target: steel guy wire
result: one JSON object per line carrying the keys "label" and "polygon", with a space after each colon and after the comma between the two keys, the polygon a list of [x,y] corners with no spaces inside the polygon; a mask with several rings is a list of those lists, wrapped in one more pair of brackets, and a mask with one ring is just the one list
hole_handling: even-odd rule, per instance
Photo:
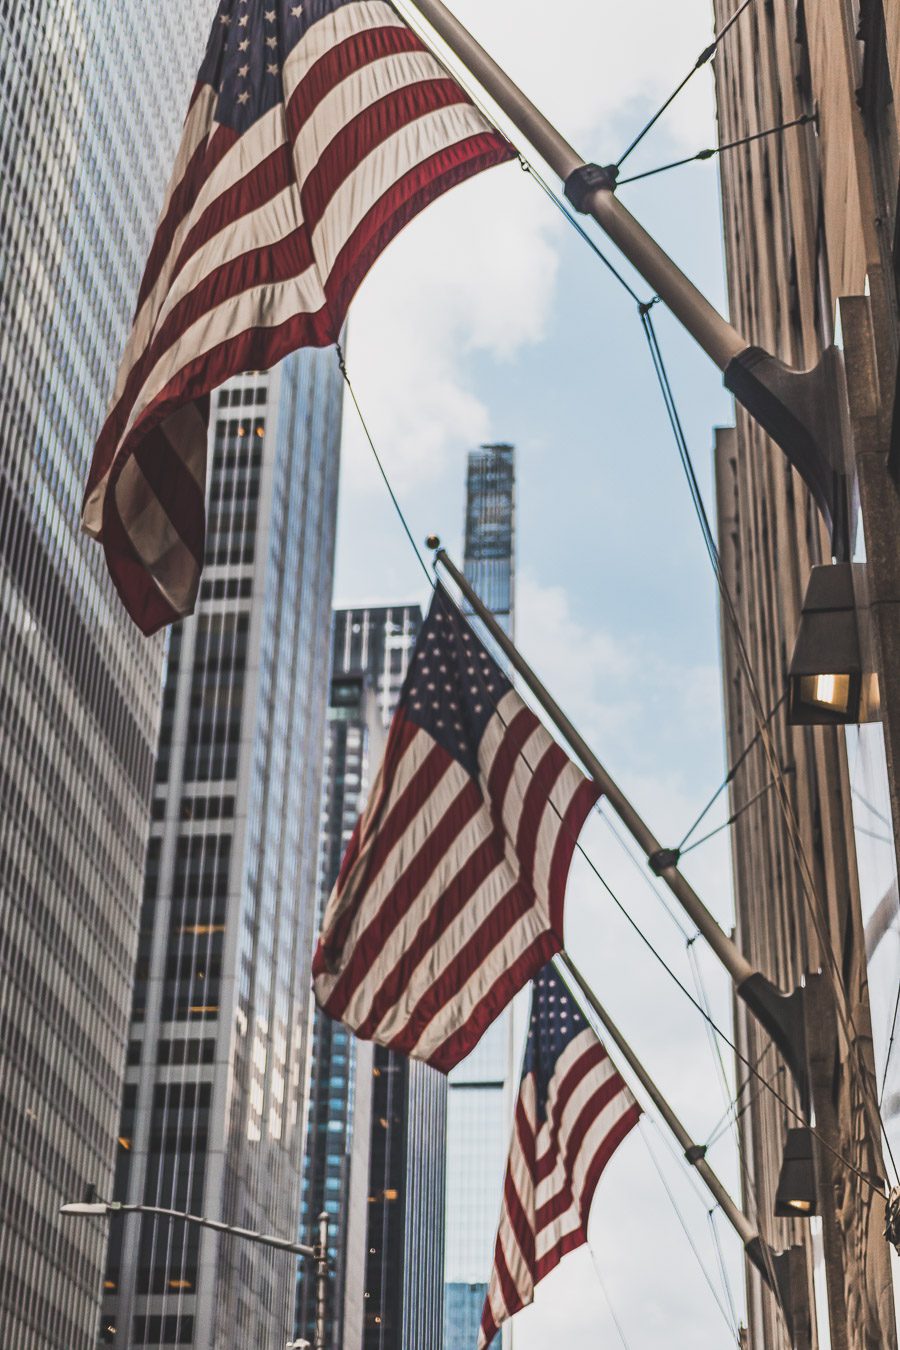
{"label": "steel guy wire", "polygon": [[640,297],[602,249],[569,209],[566,203],[550,186],[524,152],[496,124],[495,119],[477,90],[460,72],[451,68],[439,51],[435,51],[433,38],[422,26],[420,21],[394,5],[403,20],[424,43],[433,57],[449,76],[463,91],[497,134],[503,137],[515,150],[521,169],[533,178],[611,274],[637,304],[641,303]]}
{"label": "steel guy wire", "polygon": [[335,344],[340,370],[350,395],[367,441],[396,513],[430,588],[434,588],[432,578],[416,543],[383,464],[362,411],[349,375],[341,344]]}
{"label": "steel guy wire", "polygon": [[587,1245],[601,1290],[619,1339],[624,1350],[630,1350],[629,1344],[610,1297],[602,1272],[599,1260],[592,1245],[589,1241]]}
{"label": "steel guy wire", "polygon": [[692,67],[662,104],[633,139],[615,163],[615,168],[619,167],[641,142],[697,72],[713,58],[719,45],[743,12],[754,0],[743,0],[743,2],[709,44],[700,54]]}
{"label": "steel guy wire", "polygon": [[[708,1014],[644,932],[614,891],[563,816],[554,802],[548,799],[548,803],[572,841],[573,846],[642,943],[684,996],[744,1065],[780,1104],[786,1113],[811,1132],[837,1161],[878,1195],[882,1194],[870,1176],[845,1157],[825,1139],[805,1119],[756,1069],[733,1041]],[[402,526],[420,566],[424,565],[410,528],[368,431],[367,438]],[[483,696],[493,709],[503,726],[507,725],[492,695],[484,687]],[[457,601],[444,589],[445,593],[452,604],[456,620],[465,624],[467,620]],[[361,421],[362,414],[345,366],[343,373]],[[519,749],[516,753],[533,776],[534,770],[523,750]],[[434,585],[429,575],[429,585]]]}
{"label": "steel guy wire", "polygon": [[[823,906],[818,893],[785,780],[764,714],[761,696],[734,602],[724,577],[718,552],[663,358],[649,310],[641,308],[640,314],[666,408],[701,530],[744,672],[755,715],[772,775],[778,790],[776,794],[801,881],[801,892],[824,954],[834,997],[835,1010],[851,1050],[851,1059],[854,1075],[862,1075],[858,1048],[859,1038],[852,1009],[847,1006],[840,969],[823,918]],[[883,1135],[895,1176],[900,1179],[892,1148],[879,1112],[876,1132]],[[864,1110],[871,1115],[872,1107],[870,1096],[863,1090]]]}
{"label": "steel guy wire", "polygon": [[[736,1317],[730,1316],[687,1223],[655,1153],[650,1144],[647,1130],[641,1127],[640,1133],[671,1206],[713,1298],[736,1344],[740,1335]],[[653,1116],[645,1113],[652,1125],[662,1133]]]}
{"label": "steel guy wire", "polygon": [[[736,823],[746,812],[777,785],[777,779],[771,779],[755,793],[722,823],[686,847],[678,847],[681,858],[696,849]],[[785,766],[782,770],[783,774],[793,773],[793,767]]]}
{"label": "steel guy wire", "polygon": [[720,1236],[716,1222],[716,1208],[712,1208],[707,1211],[707,1217],[717,1258],[722,1285],[726,1296],[733,1321],[737,1329],[737,1339],[740,1343],[740,1326],[734,1298],[721,1244]]}
{"label": "steel guy wire", "polygon": [[[572,828],[566,824],[561,812],[551,798],[548,802],[572,841],[574,851],[579,854],[637,936],[704,1020],[708,1022],[735,1055],[765,1087],[789,1115],[810,1132],[832,1156],[877,1194],[883,1195],[870,1176],[842,1155],[778,1092],[766,1081],[732,1040],[707,1013],[645,933],[606,880]],[[483,696],[490,704],[503,726],[508,730],[508,725],[499,710],[496,700],[483,688]],[[535,770],[522,749],[517,752],[531,775]],[[453,601],[455,616],[465,624],[466,619],[457,602]]]}
{"label": "steel guy wire", "polygon": [[717,1069],[723,1093],[723,1100],[727,1108],[732,1095],[732,1089],[725,1066],[719,1041],[712,1029],[712,1017],[710,1000],[702,977],[695,949],[697,939],[693,938],[687,942],[687,953],[688,963],[692,971],[698,997],[708,1018],[705,1028],[715,1069]]}
{"label": "steel guy wire", "polygon": [[[761,738],[762,730],[758,728],[755,734],[740,753],[728,771],[726,776],[683,837],[677,847],[679,854],[683,851],[685,845],[707,814],[723,791],[730,785],[740,768]],[[780,697],[767,716],[766,725],[770,724],[775,715],[784,702],[787,696],[786,691]]]}
{"label": "steel guy wire", "polygon": [[[596,813],[604,822],[626,856],[678,930],[683,939],[698,991],[698,997],[703,1003],[708,1014],[711,1005],[699,962],[694,959],[694,944],[700,935],[697,929],[692,936],[684,926],[651,876],[616,828],[612,818],[602,811],[602,799],[595,809]],[[729,1120],[733,1102],[730,1086],[726,1086],[726,1110],[716,1123],[716,1127],[724,1120],[726,1130],[731,1129],[733,1121]],[[714,1067],[727,1080],[716,1040],[715,1048],[710,1044]],[[735,1145],[739,1152],[743,1148],[739,1132],[735,1131]],[[711,1030],[707,1022],[707,1031],[711,1035]],[[772,1042],[767,1041],[767,1049]]]}
{"label": "steel guy wire", "polygon": [[897,996],[895,1001],[891,1026],[890,1035],[878,1098],[880,1109],[883,1102],[890,1063],[895,1042],[898,1014],[900,1010],[900,982],[898,982]]}
{"label": "steel guy wire", "polygon": [[617,187],[637,182],[694,162],[708,160],[718,155],[799,126],[803,126],[816,121],[816,113],[806,113],[797,118],[774,127],[763,130],[717,146],[703,149],[693,154],[625,178],[617,179]]}

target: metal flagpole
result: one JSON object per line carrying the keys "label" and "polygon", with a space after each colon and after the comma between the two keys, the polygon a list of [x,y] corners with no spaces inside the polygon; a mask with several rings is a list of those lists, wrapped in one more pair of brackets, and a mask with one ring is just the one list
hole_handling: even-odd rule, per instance
{"label": "metal flagpole", "polygon": [[696,1145],[688,1132],[596,995],[579,969],[566,952],[556,957],[575,980],[585,998],[641,1084],[678,1143],[688,1161],[701,1177],[745,1247],[760,1239],[755,1227],[738,1206],[706,1160],[704,1147]]}
{"label": "metal flagpole", "polygon": [[318,1217],[318,1243],[314,1252],[316,1263],[316,1350],[325,1350],[326,1344],[327,1295],[328,1265],[329,1216],[325,1210]]}
{"label": "metal flagpole", "polygon": [[849,510],[845,479],[845,439],[848,416],[842,357],[837,348],[829,347],[810,371],[796,371],[750,342],[714,307],[615,196],[616,168],[587,163],[440,0],[408,0],[492,99],[519,132],[564,183],[566,195],[577,211],[590,214],[723,373],[725,385],[782,449],[807,484],[832,533],[832,550],[839,559],[849,557]]}
{"label": "metal flagpole", "polygon": [[715,919],[676,865],[678,855],[661,847],[651,830],[525,660],[434,535],[426,543],[436,549],[434,562],[444,568],[565,740],[569,744],[644,853],[654,873],[664,881],[730,975],[740,996],[776,1042],[798,1085],[806,1109],[808,1100],[806,1056],[802,1009],[802,989],[786,996],[752,966]]}
{"label": "metal flagpole", "polygon": [[697,1172],[741,1241],[748,1256],[777,1297],[790,1324],[790,1310],[779,1276],[786,1267],[787,1253],[776,1254],[732,1197],[706,1159],[705,1146],[694,1144],[690,1135],[590,986],[568,953],[561,953],[555,958],[575,980],[584,997],[644,1089],[683,1151],[686,1159]]}

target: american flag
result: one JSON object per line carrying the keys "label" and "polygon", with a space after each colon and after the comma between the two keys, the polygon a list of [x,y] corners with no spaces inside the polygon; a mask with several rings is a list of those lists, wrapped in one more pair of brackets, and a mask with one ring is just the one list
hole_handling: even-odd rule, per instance
{"label": "american flag", "polygon": [[324,346],[336,341],[353,294],[380,252],[407,222],[445,189],[514,154],[387,3],[376,0],[220,0],[138,299],[136,315],[89,475],[83,511],[84,530],[102,541],[110,573],[130,614],[146,634],[192,611],[204,553],[206,445],[209,391],[237,372],[267,368],[303,345]]}
{"label": "american flag", "polygon": [[609,1159],[639,1119],[641,1110],[581,1012],[561,976],[550,963],[538,974],[533,987],[530,1024],[515,1118],[492,1273],[479,1334],[478,1350],[488,1347],[504,1321],[533,1301],[535,1284],[547,1275],[569,1251],[587,1242],[587,1223],[594,1191]]}
{"label": "american flag", "polygon": [[514,995],[563,944],[563,900],[571,857],[580,828],[599,794],[550,737],[441,588],[437,587],[416,647],[368,805],[358,823],[327,907],[313,967],[315,993],[320,1006],[358,1034],[448,1071],[464,1058]]}

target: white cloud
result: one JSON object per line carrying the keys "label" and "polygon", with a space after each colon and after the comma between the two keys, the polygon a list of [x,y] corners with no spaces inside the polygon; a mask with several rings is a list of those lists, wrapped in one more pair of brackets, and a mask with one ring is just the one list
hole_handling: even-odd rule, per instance
{"label": "white cloud", "polygon": [[[711,8],[705,0],[683,0],[678,5],[654,0],[629,0],[629,4],[583,0],[569,0],[549,11],[536,0],[485,5],[478,0],[461,0],[453,9],[543,113],[585,154],[594,154],[607,162],[625,146],[609,143],[610,123],[639,125],[641,113],[668,96],[711,38]],[[675,136],[688,137],[708,131],[711,109],[709,76],[700,73],[666,114],[666,129]]]}
{"label": "white cloud", "polygon": [[[594,617],[582,619],[574,611],[563,587],[542,585],[525,566],[517,579],[517,637],[524,654],[532,661],[556,699],[568,711],[587,740],[620,756],[636,778],[643,773],[642,765],[660,762],[659,748],[647,742],[645,729],[651,710],[663,709],[673,735],[683,740],[708,733],[710,719],[719,715],[719,670],[705,663],[677,666],[650,634],[629,641],[597,627]],[[676,784],[670,780],[662,785],[664,799],[670,803]],[[694,765],[685,763],[686,777]]]}
{"label": "white cloud", "polygon": [[[363,285],[352,309],[348,361],[363,409],[378,444],[390,448],[391,472],[399,489],[434,482],[445,465],[450,445],[479,443],[491,435],[491,411],[474,392],[470,362],[481,353],[503,361],[543,338],[555,298],[561,222],[535,183],[513,166],[491,170],[448,194],[414,221],[379,261]],[[707,40],[708,10],[705,0],[674,6],[654,0],[634,0],[628,5],[571,0],[547,24],[547,11],[532,0],[522,5],[505,0],[489,5],[459,4],[459,14],[567,135],[581,143],[585,154],[607,159],[621,149],[622,129],[636,127],[651,104],[667,94]],[[666,130],[697,149],[710,138],[710,82],[705,74],[692,83],[667,116]],[[345,493],[369,493],[372,479],[356,471],[365,443],[351,409],[345,421]]]}
{"label": "white cloud", "polygon": [[[467,362],[485,352],[507,361],[523,346],[542,338],[554,295],[558,258],[549,240],[555,222],[520,170],[510,167],[491,170],[445,196],[408,227],[374,268],[353,308],[347,360],[366,417],[379,446],[390,447],[391,474],[400,490],[433,481],[444,466],[450,445],[477,444],[490,436],[490,412],[467,381]],[[365,449],[352,408],[345,421],[345,453],[352,468]]]}

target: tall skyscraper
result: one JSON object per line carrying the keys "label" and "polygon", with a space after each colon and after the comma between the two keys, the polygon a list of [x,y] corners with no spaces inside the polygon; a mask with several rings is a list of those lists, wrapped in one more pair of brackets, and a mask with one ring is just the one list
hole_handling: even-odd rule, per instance
{"label": "tall skyscraper", "polygon": [[[428,1067],[353,1038],[344,1027],[315,1010],[309,1121],[304,1167],[301,1233],[309,1233],[323,1208],[331,1218],[331,1255],[334,1272],[327,1312],[327,1350],[419,1350],[440,1345],[442,1314],[444,1169],[446,1079]],[[341,860],[379,762],[422,619],[418,605],[341,610],[335,614],[331,695],[325,764],[320,871],[320,914],[336,879]],[[315,1341],[315,1280],[301,1267],[298,1284],[297,1335]]]}
{"label": "tall skyscraper", "polygon": [[51,4],[7,3],[0,3],[0,593],[0,1207],[0,1344],[22,1350],[94,1350],[105,1245],[104,1226],[59,1218],[59,1203],[78,1197],[86,1181],[111,1189],[158,718],[162,639],[144,640],[126,617],[106,576],[101,552],[78,534],[80,499],[92,447],[108,398],[209,18],[209,6],[197,0],[176,4],[58,0]]}
{"label": "tall skyscraper", "polygon": [[[171,631],[146,871],[116,1185],[118,1197],[203,1214],[243,1227],[288,1235],[297,1229],[305,1103],[311,948],[315,913],[322,751],[324,742],[342,386],[333,351],[295,353],[273,371],[239,376],[214,395],[210,437],[209,513],[205,568],[196,615]],[[133,1348],[169,1343],[201,1350],[248,1350],[285,1344],[293,1328],[294,1264],[288,1254],[144,1216],[117,1222],[110,1239],[102,1338]]]}
{"label": "tall skyscraper", "polygon": [[[449,1075],[447,1142],[447,1222],[443,1350],[470,1350],[476,1342],[491,1269],[509,1137],[508,1083],[511,1063],[512,1009],[507,1009],[490,1027],[472,1054]],[[464,559],[465,575],[510,636],[514,636],[515,534],[515,477],[514,446],[496,443],[471,451],[468,458]],[[493,646],[487,633],[481,632],[482,639]]]}

